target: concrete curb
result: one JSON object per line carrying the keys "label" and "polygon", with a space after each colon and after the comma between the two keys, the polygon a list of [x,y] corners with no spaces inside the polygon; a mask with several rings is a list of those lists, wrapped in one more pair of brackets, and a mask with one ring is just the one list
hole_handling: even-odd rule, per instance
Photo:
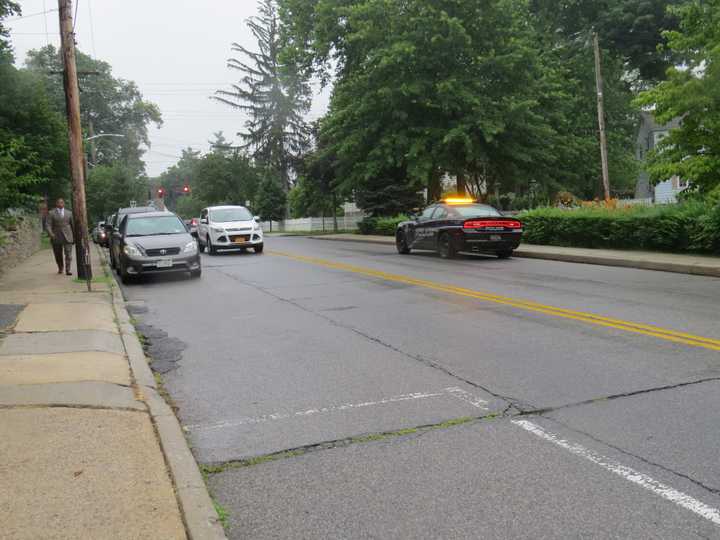
{"label": "concrete curb", "polygon": [[[174,413],[157,390],[157,384],[145,356],[144,351],[131,322],[118,282],[111,270],[110,274],[114,282],[111,288],[113,301],[113,306],[133,376],[142,400],[146,403],[157,434],[166,464],[170,472],[186,531],[189,540],[227,540],[199,468],[190,450],[181,427]],[[107,265],[107,258],[101,248],[97,248],[102,259]]]}
{"label": "concrete curb", "polygon": [[[708,265],[695,262],[682,263],[665,261],[661,262],[648,260],[626,259],[600,255],[564,253],[558,252],[540,252],[521,247],[514,252],[513,256],[520,258],[528,258],[566,262],[620,267],[676,273],[715,277],[720,277],[720,266]],[[356,238],[336,238],[325,236],[309,236],[305,237],[317,240],[344,242],[354,242],[387,245],[394,245],[393,237],[381,238],[364,238],[360,235]]]}
{"label": "concrete curb", "polygon": [[698,264],[691,264],[642,260],[624,259],[610,257],[587,255],[579,255],[564,253],[546,253],[527,251],[520,248],[513,255],[518,257],[579,263],[610,266],[650,270],[703,276],[720,277],[720,267]]}

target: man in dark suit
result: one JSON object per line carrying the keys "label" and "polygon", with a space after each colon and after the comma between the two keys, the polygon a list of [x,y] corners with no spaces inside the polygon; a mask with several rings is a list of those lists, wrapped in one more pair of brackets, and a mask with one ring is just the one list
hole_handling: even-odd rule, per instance
{"label": "man in dark suit", "polygon": [[[47,231],[50,237],[55,258],[58,268],[58,274],[62,273],[64,267],[66,275],[72,275],[71,266],[73,245],[74,241],[73,232],[73,224],[72,213],[65,209],[64,200],[61,198],[56,201],[56,208],[49,212],[47,218]],[[63,264],[63,251],[64,253],[64,265]]]}

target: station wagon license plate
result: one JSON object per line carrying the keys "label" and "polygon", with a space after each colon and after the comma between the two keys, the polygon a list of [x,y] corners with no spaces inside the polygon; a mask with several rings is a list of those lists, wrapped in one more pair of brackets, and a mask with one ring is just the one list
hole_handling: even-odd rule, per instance
{"label": "station wagon license plate", "polygon": [[169,268],[173,266],[173,264],[172,259],[161,259],[156,263],[157,268]]}
{"label": "station wagon license plate", "polygon": [[502,239],[503,238],[499,235],[490,235],[490,241],[496,242],[497,241],[501,241]]}

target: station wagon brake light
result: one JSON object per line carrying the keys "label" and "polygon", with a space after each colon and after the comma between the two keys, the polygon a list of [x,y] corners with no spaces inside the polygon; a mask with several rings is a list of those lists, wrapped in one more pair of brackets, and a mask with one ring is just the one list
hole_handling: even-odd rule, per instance
{"label": "station wagon brake light", "polygon": [[514,220],[509,221],[491,220],[469,220],[464,222],[463,229],[468,229],[498,228],[498,227],[514,229],[521,229],[522,225],[521,222]]}

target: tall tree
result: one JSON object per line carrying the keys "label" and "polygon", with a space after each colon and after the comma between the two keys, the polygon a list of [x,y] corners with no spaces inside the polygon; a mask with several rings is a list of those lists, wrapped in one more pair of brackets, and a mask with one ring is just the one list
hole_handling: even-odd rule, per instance
{"label": "tall tree", "polygon": [[32,206],[40,195],[52,197],[65,194],[68,180],[67,139],[65,123],[61,114],[55,111],[40,80],[31,73],[16,68],[13,64],[12,48],[3,21],[8,16],[21,13],[18,4],[12,1],[0,0],[0,211],[10,207]]}
{"label": "tall tree", "polygon": [[720,0],[690,0],[672,10],[680,19],[680,30],[666,33],[671,50],[682,60],[681,67],[673,67],[668,72],[668,79],[640,96],[638,100],[639,104],[654,109],[657,120],[664,123],[676,118],[682,118],[681,125],[671,131],[651,157],[649,171],[653,180],[662,181],[676,175],[691,182],[694,188],[703,192],[710,191],[720,184]]}
{"label": "tall tree", "polygon": [[10,0],[0,0],[0,61],[13,61],[12,48],[8,37],[9,35],[8,29],[3,24],[3,19],[15,14],[20,14],[21,10],[19,5],[17,2]]}
{"label": "tall tree", "polygon": [[610,54],[618,58],[624,63],[627,70],[625,77],[632,77],[641,85],[651,84],[656,81],[664,79],[665,71],[674,61],[673,51],[665,46],[664,31],[677,29],[678,19],[671,7],[682,3],[686,0],[568,0],[561,2],[554,0],[530,0],[531,10],[537,19],[536,24],[543,25],[552,43],[559,38],[574,41],[587,38],[592,31],[597,31]]}
{"label": "tall tree", "polygon": [[303,65],[313,65],[320,74],[334,62],[336,77],[329,113],[321,124],[322,136],[330,141],[338,158],[339,177],[346,192],[354,191],[360,203],[374,214],[397,210],[388,197],[397,197],[409,204],[418,198],[413,195],[437,178],[443,170],[458,176],[458,189],[463,189],[465,177],[487,172],[510,184],[527,183],[530,174],[536,174],[548,167],[547,160],[532,162],[554,133],[540,105],[543,91],[543,65],[538,55],[524,0],[491,0],[483,2],[461,2],[457,0],[419,0],[412,2],[369,0],[350,2],[317,0],[311,13],[300,0],[284,0],[284,13],[307,14],[313,27],[306,37],[293,29],[305,27],[293,19],[287,23],[289,54],[301,58],[308,54],[314,58]]}
{"label": "tall tree", "polygon": [[267,175],[259,185],[254,205],[254,209],[263,220],[271,221],[278,221],[284,218],[286,214],[286,209],[287,197],[279,181],[271,175]]}
{"label": "tall tree", "polygon": [[[86,137],[102,133],[122,135],[122,137],[105,137],[94,139],[87,144],[91,165],[112,165],[119,161],[139,174],[144,174],[143,147],[150,145],[148,126],[154,124],[159,127],[162,123],[161,115],[157,105],[145,100],[134,82],[114,77],[109,63],[95,59],[77,50],[76,57],[80,73],[81,105],[81,121]],[[62,81],[62,63],[59,51],[51,45],[39,49],[28,51],[26,66],[41,77],[57,111],[64,111],[65,106]]]}
{"label": "tall tree", "polygon": [[241,80],[229,90],[218,90],[213,98],[248,114],[244,132],[239,133],[254,160],[280,177],[281,185],[286,193],[290,188],[292,181],[292,169],[307,145],[308,127],[302,116],[310,109],[310,86],[294,64],[283,60],[278,12],[275,0],[259,0],[259,15],[248,20],[247,25],[257,42],[258,50],[252,51],[236,43],[232,43],[232,50],[241,54],[241,58],[230,58],[227,63],[228,67],[241,73]]}

